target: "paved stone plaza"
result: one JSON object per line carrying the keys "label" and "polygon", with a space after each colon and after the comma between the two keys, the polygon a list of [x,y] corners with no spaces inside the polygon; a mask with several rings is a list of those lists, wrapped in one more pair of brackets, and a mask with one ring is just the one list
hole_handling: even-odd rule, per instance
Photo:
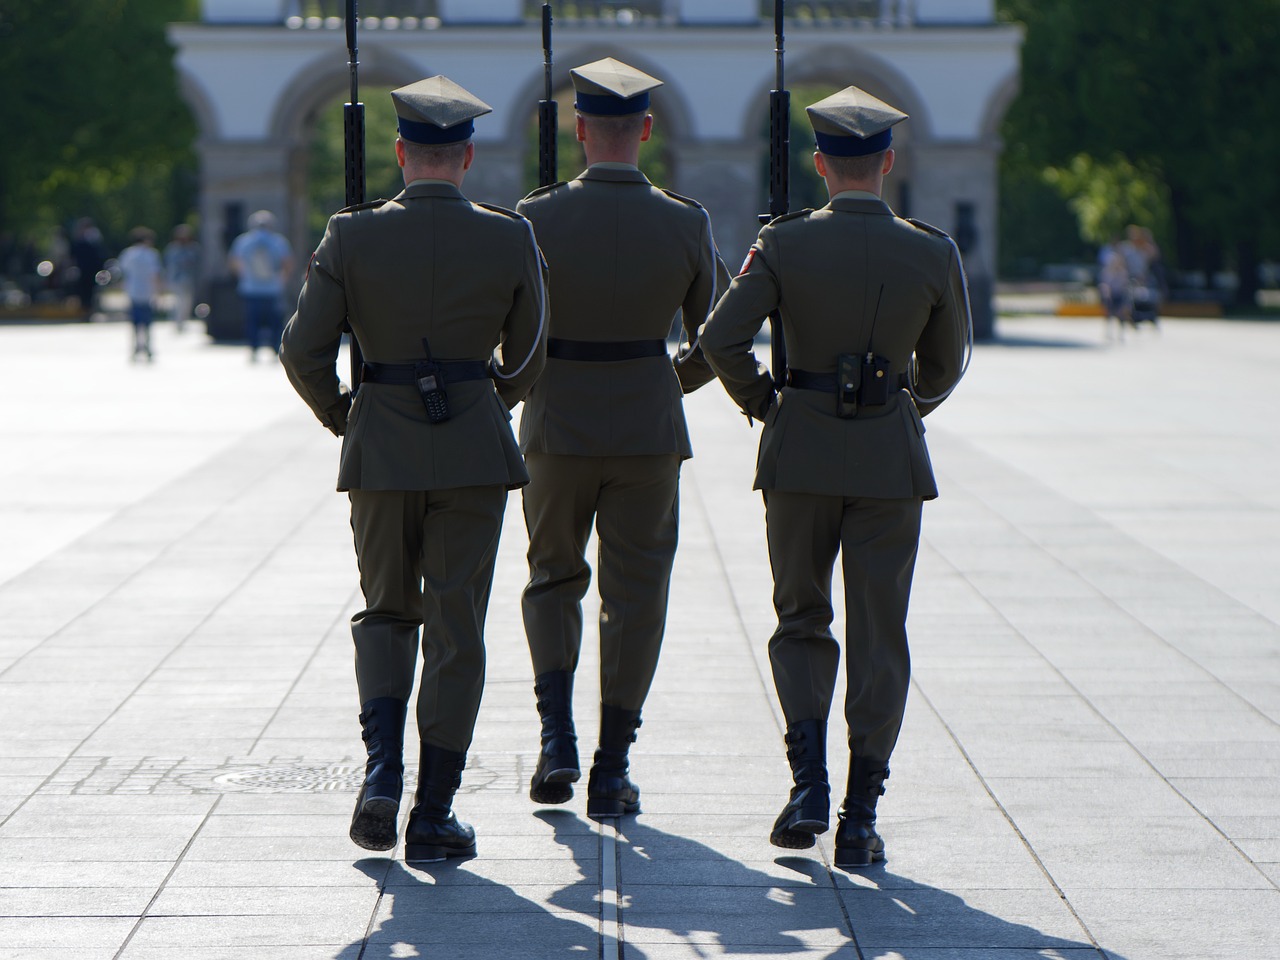
{"label": "paved stone plaza", "polygon": [[[535,807],[525,796],[539,732],[519,611],[525,541],[518,494],[512,495],[489,619],[489,681],[457,811],[478,829],[478,858],[420,869],[353,847],[345,833],[363,763],[347,619],[360,607],[344,497],[333,492],[338,443],[314,421],[275,363],[248,364],[246,351],[158,325],[155,364],[129,364],[127,325],[0,326],[7,409],[0,431],[0,955],[25,960],[265,960],[822,958],[896,960],[1280,960],[1280,419],[1277,415],[1280,326],[1173,319],[1122,344],[1106,341],[1099,320],[1001,318],[999,343],[980,346],[957,395],[926,422],[942,498],[928,505],[911,620],[915,681],[881,816],[888,864],[854,876],[832,869],[829,833],[814,850],[789,856],[766,842],[789,777],[764,647],[773,625],[761,503],[749,486],[758,436],[714,384],[687,401],[697,457],[684,466],[682,530],[666,649],[633,758],[645,812],[606,830],[585,819],[582,790],[566,808]],[[577,704],[585,754],[595,725],[595,658],[580,668]],[[832,778],[838,795],[845,771],[840,720],[832,724]]]}

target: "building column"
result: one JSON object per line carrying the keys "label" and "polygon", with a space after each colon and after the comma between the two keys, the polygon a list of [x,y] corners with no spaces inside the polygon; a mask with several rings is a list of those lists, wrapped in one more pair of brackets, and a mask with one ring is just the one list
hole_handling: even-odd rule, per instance
{"label": "building column", "polygon": [[715,240],[721,255],[732,274],[736,272],[761,228],[756,216],[768,208],[762,179],[767,145],[761,142],[717,141],[713,142],[673,142],[670,146],[674,183],[661,185],[701,203],[710,215]]}
{"label": "building column", "polygon": [[227,262],[227,253],[233,239],[246,229],[248,215],[263,208],[276,214],[278,230],[288,238],[295,252],[295,276],[286,292],[286,301],[296,296],[309,251],[306,231],[305,194],[300,199],[292,188],[296,162],[296,150],[284,141],[202,141],[196,144],[201,166],[200,235],[204,292],[211,311],[205,323],[210,335],[218,340],[238,340],[244,335],[241,308]]}
{"label": "building column", "polygon": [[961,251],[968,280],[976,340],[994,339],[994,286],[997,257],[998,143],[913,143],[913,165],[911,215],[947,231],[956,241]]}
{"label": "building column", "polygon": [[506,207],[513,208],[525,194],[522,171],[524,144],[511,144],[500,141],[475,141],[476,155],[472,168],[467,172],[461,191],[471,201],[491,203]]}
{"label": "building column", "polygon": [[296,217],[296,203],[290,189],[293,153],[290,145],[281,141],[205,141],[197,144],[202,176],[201,223],[204,275],[213,278],[227,275],[226,254],[231,241],[245,229],[248,215],[259,209],[269,210],[276,215],[279,229],[297,249],[307,244],[305,219]]}

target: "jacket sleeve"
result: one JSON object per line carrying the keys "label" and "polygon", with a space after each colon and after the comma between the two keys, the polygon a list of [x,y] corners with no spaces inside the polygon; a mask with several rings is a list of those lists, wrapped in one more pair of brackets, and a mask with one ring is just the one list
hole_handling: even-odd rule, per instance
{"label": "jacket sleeve", "polygon": [[779,306],[780,290],[775,270],[777,253],[771,230],[766,226],[751,249],[742,268],[714,309],[699,337],[699,343],[709,363],[731,397],[749,417],[762,419],[775,400],[775,391],[769,370],[755,358],[753,343],[769,313]]}
{"label": "jacket sleeve", "polygon": [[915,394],[921,415],[925,415],[940,405],[961,377],[972,322],[966,282],[958,250],[948,239],[950,254],[946,269],[947,275],[942,291],[918,340],[915,348],[916,368]]}
{"label": "jacket sleeve", "polygon": [[697,247],[698,260],[695,274],[682,304],[682,323],[685,340],[675,365],[682,391],[687,394],[715,379],[715,373],[708,363],[698,343],[698,332],[728,284],[727,271],[715,247],[709,216],[702,210],[702,228]]}
{"label": "jacket sleeve", "polygon": [[290,383],[325,427],[339,437],[345,432],[351,397],[348,387],[340,381],[335,368],[347,315],[346,295],[342,280],[338,220],[331,217],[325,234],[311,261],[295,312],[286,325],[281,342],[281,360]]}
{"label": "jacket sleeve", "polygon": [[504,323],[499,353],[493,368],[494,379],[500,396],[510,409],[525,397],[545,366],[546,353],[548,308],[546,290],[549,276],[546,262],[535,240],[531,223],[520,218],[524,232],[521,247],[522,268],[520,281],[514,293],[511,307]]}

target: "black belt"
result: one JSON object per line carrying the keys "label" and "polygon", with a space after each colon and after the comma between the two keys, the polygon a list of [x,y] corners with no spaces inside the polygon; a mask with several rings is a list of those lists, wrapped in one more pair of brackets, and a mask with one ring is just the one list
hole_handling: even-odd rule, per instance
{"label": "black belt", "polygon": [[549,338],[547,344],[547,357],[561,360],[607,362],[628,360],[669,355],[667,344],[664,339],[656,339],[625,341],[586,341]]}
{"label": "black belt", "polygon": [[[415,384],[418,378],[416,363],[380,363],[364,362],[362,369],[361,382],[410,385]],[[443,360],[435,362],[445,383],[453,383],[472,380],[480,380],[489,378],[489,363],[481,360]]]}
{"label": "black belt", "polygon": [[[817,373],[789,368],[787,375],[787,385],[800,389],[811,390],[835,394],[841,385],[837,382],[837,373]],[[907,387],[908,381],[906,373],[889,374],[889,393]]]}

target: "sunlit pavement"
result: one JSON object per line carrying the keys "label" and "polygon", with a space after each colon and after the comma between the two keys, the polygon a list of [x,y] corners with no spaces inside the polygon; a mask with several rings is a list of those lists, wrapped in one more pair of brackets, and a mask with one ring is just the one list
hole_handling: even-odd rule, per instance
{"label": "sunlit pavement", "polygon": [[[714,384],[687,399],[697,457],[684,466],[681,539],[666,648],[632,761],[644,812],[612,829],[587,821],[582,791],[564,808],[537,807],[526,798],[539,732],[519,611],[526,545],[517,492],[511,498],[488,626],[489,678],[476,737],[455,809],[478,830],[479,855],[470,861],[421,869],[353,847],[345,833],[363,762],[347,620],[360,607],[345,498],[333,491],[338,442],[316,423],[273,362],[159,323],[154,363],[131,364],[125,323],[0,326],[7,400],[0,445],[0,958],[282,958],[770,958],[1277,960],[1280,949],[1280,424],[1275,413],[1280,325],[1179,320],[1108,342],[1098,320],[1001,317],[998,343],[978,346],[967,380],[926,423],[942,498],[928,504],[911,619],[915,683],[880,817],[888,864],[853,876],[831,868],[830,832],[812,850],[785,854],[766,841],[789,775],[764,647],[773,623],[760,496],[749,489],[758,435]],[[575,695],[585,761],[594,740],[597,656],[585,655]],[[839,795],[846,764],[840,718],[830,726],[832,780]]]}

